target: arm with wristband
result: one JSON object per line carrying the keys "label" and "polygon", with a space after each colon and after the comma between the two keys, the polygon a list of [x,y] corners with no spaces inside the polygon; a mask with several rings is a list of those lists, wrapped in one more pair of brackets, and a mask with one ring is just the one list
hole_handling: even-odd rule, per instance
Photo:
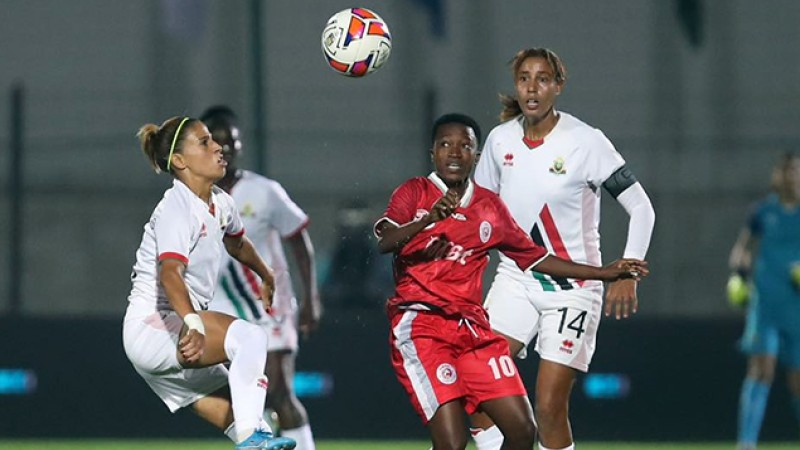
{"label": "arm with wristband", "polygon": [[203,353],[205,342],[205,329],[202,319],[193,308],[184,278],[185,263],[178,259],[168,258],[162,260],[159,265],[159,278],[166,295],[174,311],[183,318],[187,331],[182,336],[178,345],[179,352],[188,363],[198,362]]}
{"label": "arm with wristband", "polygon": [[[640,260],[644,259],[650,243],[655,222],[655,212],[647,193],[627,166],[623,165],[614,172],[603,184],[606,191],[616,199],[629,215],[628,235],[623,257]],[[605,304],[605,315],[608,316],[614,313],[616,319],[627,318],[629,314],[636,313],[638,309],[637,283],[635,279],[615,281],[609,284]]]}

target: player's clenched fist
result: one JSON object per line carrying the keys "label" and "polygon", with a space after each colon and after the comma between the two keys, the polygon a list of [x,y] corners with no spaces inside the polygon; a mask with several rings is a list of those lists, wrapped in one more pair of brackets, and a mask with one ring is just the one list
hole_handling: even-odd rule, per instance
{"label": "player's clenched fist", "polygon": [[458,206],[460,199],[458,194],[455,190],[449,189],[444,196],[441,197],[433,206],[429,214],[430,222],[438,222],[450,216]]}

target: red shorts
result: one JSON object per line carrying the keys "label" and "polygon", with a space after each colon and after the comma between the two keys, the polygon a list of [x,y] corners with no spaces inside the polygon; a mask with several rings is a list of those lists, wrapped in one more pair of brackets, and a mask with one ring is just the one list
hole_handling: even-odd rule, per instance
{"label": "red shorts", "polygon": [[482,402],[502,397],[527,395],[504,338],[495,334],[486,325],[434,312],[406,310],[394,314],[391,318],[392,331],[390,337],[392,363],[397,377],[409,395],[414,408],[427,424],[442,404],[460,399],[468,415],[475,412]]}

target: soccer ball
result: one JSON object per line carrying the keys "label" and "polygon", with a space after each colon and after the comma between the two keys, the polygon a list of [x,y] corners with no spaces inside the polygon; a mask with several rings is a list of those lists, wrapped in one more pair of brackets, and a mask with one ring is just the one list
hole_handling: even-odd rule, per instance
{"label": "soccer ball", "polygon": [[322,34],[322,49],[329,66],[335,71],[341,74],[352,77],[361,77],[373,72],[385,64],[390,55],[392,44],[389,29],[385,21],[373,11],[365,8],[348,8],[333,15],[328,21]]}

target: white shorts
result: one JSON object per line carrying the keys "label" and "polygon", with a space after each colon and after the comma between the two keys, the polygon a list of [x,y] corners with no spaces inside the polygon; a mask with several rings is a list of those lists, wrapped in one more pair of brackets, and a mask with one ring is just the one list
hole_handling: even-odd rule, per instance
{"label": "white shorts", "polygon": [[268,315],[256,324],[263,328],[268,336],[268,352],[283,351],[289,351],[296,354],[298,347],[298,333],[294,315]]}
{"label": "white shorts", "polygon": [[267,334],[268,338],[268,352],[281,351],[287,350],[296,354],[298,347],[298,335],[295,314],[265,314],[262,318],[257,320],[251,317],[241,317],[234,306],[229,300],[216,298],[209,303],[209,310],[221,312],[232,316],[241,318],[262,327]]}
{"label": "white shorts", "polygon": [[183,321],[175,312],[163,311],[141,318],[126,318],[123,327],[123,342],[126,354],[136,370],[172,412],[189,405],[223,387],[228,384],[228,372],[223,364],[197,369],[185,369],[179,364],[177,356],[177,344]]}
{"label": "white shorts", "polygon": [[525,348],[538,335],[535,349],[542,359],[552,361],[587,373],[596,345],[596,337],[602,310],[602,287],[550,292],[530,288],[502,273],[498,273],[495,278],[487,295],[485,306],[488,312],[492,329],[523,343],[525,347],[517,356],[523,358],[528,354]]}

